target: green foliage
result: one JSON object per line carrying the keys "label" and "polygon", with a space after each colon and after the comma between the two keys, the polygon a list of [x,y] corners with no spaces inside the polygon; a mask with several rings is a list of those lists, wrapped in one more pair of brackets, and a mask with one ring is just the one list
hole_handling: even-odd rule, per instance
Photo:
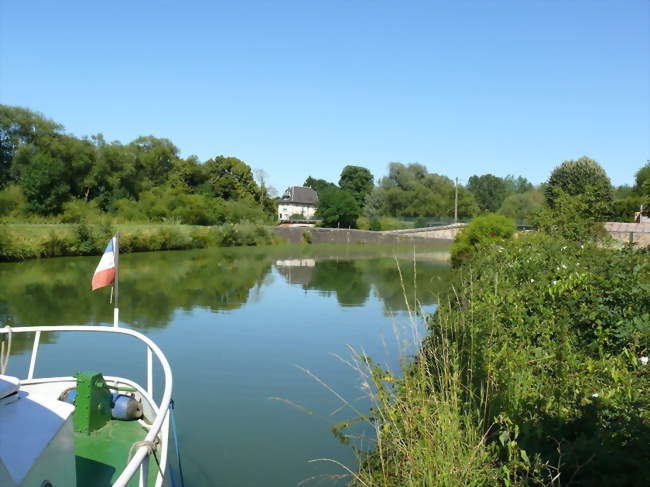
{"label": "green foliage", "polygon": [[[49,215],[61,213],[63,203],[70,197],[70,188],[66,181],[67,177],[66,169],[61,161],[39,151],[30,158],[30,163],[21,172],[20,184],[27,201],[28,210],[38,214]],[[15,156],[21,158],[25,156],[25,151]]]}
{"label": "green foliage", "polygon": [[[277,244],[279,240],[272,231],[261,225],[249,223],[227,224],[220,227],[207,227],[197,226],[190,229],[180,225],[129,225],[120,227],[120,253],[134,252],[166,250],[178,250],[195,248],[264,245]],[[101,255],[108,241],[115,234],[116,229],[108,223],[92,224],[82,222],[74,225],[44,225],[45,231],[31,232],[24,228],[20,232],[10,231],[10,225],[0,223],[0,261],[12,261],[43,257],[83,255]],[[25,225],[21,227],[32,227]]]}
{"label": "green foliage", "polygon": [[371,217],[369,220],[369,224],[368,229],[372,231],[381,231],[382,229],[381,222],[379,218],[375,217]]}
{"label": "green foliage", "polygon": [[11,216],[19,216],[26,210],[26,200],[24,195],[20,186],[13,184],[0,191],[0,217]]}
{"label": "green foliage", "polygon": [[473,364],[473,385],[491,383],[492,395],[488,407],[490,417],[505,416],[519,427],[519,442],[531,459],[538,455],[541,462],[558,466],[564,484],[570,480],[583,485],[643,485],[650,469],[643,445],[650,443],[650,375],[638,359],[650,346],[650,266],[645,253],[629,250],[619,251],[586,244],[580,245],[553,237],[539,235],[521,238],[500,248],[487,248],[475,255],[453,284],[459,294],[450,307],[442,306],[440,314],[454,314],[464,324],[456,339],[464,343],[460,352]]}
{"label": "green foliage", "polygon": [[576,242],[593,241],[605,238],[606,234],[602,222],[594,218],[595,214],[600,215],[606,212],[608,207],[605,201],[597,201],[590,192],[576,196],[565,194],[561,189],[557,189],[553,207],[545,207],[534,217],[533,222],[540,232],[556,237]]}
{"label": "green foliage", "polygon": [[336,188],[335,184],[322,179],[316,179],[310,176],[305,180],[303,187],[309,187],[313,189],[320,195],[320,193],[327,189]]}
{"label": "green foliage", "polygon": [[515,193],[506,197],[498,211],[498,213],[508,217],[516,221],[522,221],[527,222],[531,221],[535,214],[539,211],[543,204],[543,195],[536,191],[529,191],[524,193]]}
{"label": "green foliage", "polygon": [[[379,181],[379,188],[375,189],[366,199],[366,215],[372,216],[388,215],[392,216],[453,217],[454,213],[455,185],[451,179],[434,173],[428,173],[427,168],[419,164],[404,165],[394,162],[389,164],[389,174]],[[458,187],[458,206],[459,218],[463,219],[470,218],[478,214],[478,207],[472,194],[466,188]]]}
{"label": "green foliage", "polygon": [[586,157],[573,161],[565,161],[551,173],[545,191],[545,195],[548,206],[553,208],[561,194],[576,197],[581,196],[585,204],[583,208],[585,217],[600,220],[604,219],[609,210],[609,206],[612,200],[612,188],[609,178],[603,168],[595,161]]}
{"label": "green foliage", "polygon": [[372,191],[374,187],[374,179],[372,173],[364,167],[348,165],[342,170],[339,181],[339,187],[344,190],[350,192],[356,200],[359,207],[362,208],[366,198]]}
{"label": "green foliage", "polygon": [[[241,220],[240,216],[225,215],[230,203],[241,214],[253,215],[255,221],[266,220],[276,212],[274,206],[263,183],[259,186],[255,183],[250,167],[238,158],[219,156],[202,163],[194,156],[181,160],[178,149],[170,140],[151,136],[139,137],[127,145],[116,142],[107,142],[101,134],[81,139],[63,133],[63,127],[46,119],[41,115],[22,108],[0,105],[0,190],[10,183],[19,183],[26,199],[27,218],[29,214],[52,217],[60,214],[68,201],[82,200],[104,212],[118,213],[119,219],[129,219],[135,221],[176,221],[201,224],[210,224]],[[61,220],[74,221],[79,220],[81,208],[73,204]],[[97,217],[93,209],[92,218]]]}
{"label": "green foliage", "polygon": [[503,180],[505,184],[506,188],[506,193],[510,195],[514,193],[519,194],[528,192],[533,190],[533,186],[525,177],[519,176],[515,178],[513,175],[507,175]]}
{"label": "green foliage", "polygon": [[619,200],[628,198],[636,195],[634,187],[627,185],[621,185],[613,188],[613,196],[614,200]]}
{"label": "green foliage", "polygon": [[488,214],[474,219],[458,233],[452,246],[451,251],[452,266],[458,266],[469,259],[478,249],[487,246],[493,246],[496,244],[502,244],[513,236],[516,229],[515,224],[510,218],[502,215],[492,214]]}
{"label": "green foliage", "polygon": [[442,299],[435,315],[428,317],[430,331],[416,360],[407,366],[401,379],[377,367],[364,356],[355,358],[374,406],[369,419],[377,441],[371,453],[359,449],[360,466],[353,485],[392,487],[407,485],[516,485],[520,486],[571,485],[644,486],[650,474],[647,447],[650,442],[650,367],[639,360],[650,348],[650,264],[645,253],[629,249],[615,250],[589,244],[579,244],[540,234],[529,234],[497,246],[485,246],[454,273],[446,300]]}
{"label": "green foliage", "polygon": [[98,223],[105,217],[100,210],[99,210],[95,201],[87,201],[74,199],[63,204],[63,213],[61,217],[61,223]]}
{"label": "green foliage", "polygon": [[650,193],[645,187],[646,183],[650,180],[650,160],[645,165],[639,169],[635,175],[635,185],[634,190],[637,195],[646,195],[650,194]]}
{"label": "green foliage", "polygon": [[611,206],[610,213],[608,216],[608,221],[623,222],[634,222],[635,213],[639,211],[641,206],[645,202],[645,198],[641,196],[628,196],[627,198],[614,200]]}
{"label": "green foliage", "polygon": [[[503,179],[491,174],[487,174],[479,176],[473,175],[469,179],[467,188],[472,192],[481,211],[488,212],[496,212],[502,204],[507,195],[508,190],[508,186]],[[513,187],[518,184],[512,180]]]}
{"label": "green foliage", "polygon": [[312,244],[313,240],[313,236],[311,231],[309,230],[305,230],[302,234],[301,238],[301,242],[307,244]]}
{"label": "green foliage", "polygon": [[353,196],[347,192],[337,188],[328,188],[321,193],[316,207],[316,218],[320,218],[322,226],[335,228],[338,227],[349,227],[356,228],[356,221],[360,214],[360,210]]}

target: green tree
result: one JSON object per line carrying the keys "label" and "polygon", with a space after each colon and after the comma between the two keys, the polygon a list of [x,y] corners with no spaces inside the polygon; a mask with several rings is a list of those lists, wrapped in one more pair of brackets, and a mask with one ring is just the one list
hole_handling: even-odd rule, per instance
{"label": "green tree", "polygon": [[22,190],[27,200],[27,207],[31,212],[46,215],[61,213],[63,203],[70,198],[70,187],[67,182],[67,173],[66,168],[62,161],[40,151],[32,155],[30,163],[23,168],[20,181]]}
{"label": "green tree", "polygon": [[369,218],[376,218],[385,214],[386,214],[386,190],[381,187],[375,187],[366,197],[363,207],[365,216]]}
{"label": "green tree", "polygon": [[151,136],[143,136],[136,139],[129,144],[130,149],[133,151],[136,177],[138,182],[138,193],[163,184],[167,181],[168,176],[178,158],[179,150],[170,140],[163,138],[158,138]]}
{"label": "green tree", "polygon": [[331,188],[336,188],[336,185],[323,179],[316,179],[310,176],[305,180],[303,187],[309,187],[315,190],[319,194],[325,190]]}
{"label": "green tree", "polygon": [[585,193],[573,196],[566,193],[561,189],[557,189],[553,207],[546,206],[534,217],[533,222],[540,232],[545,233],[551,236],[565,239],[576,242],[600,240],[605,237],[606,233],[602,224],[601,215],[606,215],[609,210],[609,205],[603,202],[599,202],[588,188]]}
{"label": "green tree", "polygon": [[539,211],[543,204],[544,199],[543,195],[535,191],[529,191],[521,194],[517,193],[509,195],[504,201],[499,209],[498,213],[511,218],[516,221],[522,221],[529,222],[534,215]]}
{"label": "green tree", "polygon": [[575,196],[588,195],[589,199],[582,198],[583,207],[586,218],[603,219],[607,215],[612,199],[612,188],[610,180],[603,168],[595,161],[587,157],[582,157],[577,160],[565,161],[551,173],[545,189],[545,196],[547,204],[552,208],[561,193],[570,197]]}
{"label": "green tree", "polygon": [[316,217],[321,219],[323,227],[356,227],[356,221],[360,214],[360,210],[353,196],[349,193],[335,187],[326,189],[319,194],[319,198],[316,209]]}
{"label": "green tree", "polygon": [[244,200],[254,204],[258,196],[259,189],[255,183],[252,170],[246,163],[235,157],[225,157],[220,155],[205,162],[203,166],[207,176],[207,181],[210,187],[212,195],[227,200]]}
{"label": "green tree", "polygon": [[635,192],[639,195],[643,195],[645,191],[644,189],[644,185],[646,181],[650,180],[650,160],[645,165],[638,170],[635,176],[635,181],[636,183],[634,188]]}
{"label": "green tree", "polygon": [[373,176],[369,170],[363,167],[348,165],[342,170],[339,181],[339,186],[340,188],[349,192],[353,195],[359,207],[363,207],[366,197],[370,194],[374,187]]}
{"label": "green tree", "polygon": [[515,193],[524,193],[529,191],[533,189],[533,185],[525,177],[519,176],[515,178],[513,175],[509,175],[504,178],[504,182],[506,186],[506,191],[508,194]]}
{"label": "green tree", "polygon": [[470,177],[468,183],[467,188],[472,192],[481,211],[490,212],[495,212],[499,209],[507,195],[508,189],[506,182],[502,178],[489,174],[478,176],[475,175]]}

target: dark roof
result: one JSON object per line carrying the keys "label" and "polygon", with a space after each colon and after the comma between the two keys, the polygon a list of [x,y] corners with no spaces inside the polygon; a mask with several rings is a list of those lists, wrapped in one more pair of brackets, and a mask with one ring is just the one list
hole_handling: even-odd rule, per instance
{"label": "dark roof", "polygon": [[307,187],[298,186],[294,186],[287,189],[283,195],[281,199],[282,202],[290,202],[302,204],[315,204],[318,200],[318,196],[316,191],[311,188]]}

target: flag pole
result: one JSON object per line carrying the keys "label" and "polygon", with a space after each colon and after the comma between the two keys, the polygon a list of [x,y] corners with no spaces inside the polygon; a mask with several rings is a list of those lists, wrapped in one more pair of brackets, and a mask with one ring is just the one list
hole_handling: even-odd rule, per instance
{"label": "flag pole", "polygon": [[114,239],[114,254],[115,268],[114,291],[114,327],[119,327],[119,306],[118,302],[119,294],[119,232],[116,232]]}

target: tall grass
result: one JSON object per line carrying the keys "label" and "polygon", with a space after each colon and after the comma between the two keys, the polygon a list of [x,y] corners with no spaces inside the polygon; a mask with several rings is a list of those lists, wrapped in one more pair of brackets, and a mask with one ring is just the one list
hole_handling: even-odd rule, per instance
{"label": "tall grass", "polygon": [[142,225],[132,224],[113,226],[109,223],[93,224],[80,223],[64,225],[18,225],[0,224],[0,261],[13,261],[45,257],[88,255],[97,255],[102,253],[109,239],[116,231],[120,230],[120,252],[131,252],[190,249],[194,248],[269,245],[280,242],[278,237],[266,227],[252,223],[230,224],[214,227],[180,225],[148,224]]}
{"label": "tall grass", "polygon": [[[387,487],[410,486],[465,486],[646,485],[650,474],[650,369],[646,359],[650,344],[650,262],[642,251],[608,249],[593,245],[581,245],[543,236],[528,236],[497,246],[485,246],[454,274],[447,297],[442,300],[435,314],[427,318],[429,331],[414,359],[403,364],[400,377],[384,370],[362,354],[355,354],[351,363],[361,377],[373,405],[370,415],[357,415],[357,421],[368,421],[374,432],[374,445],[369,451],[354,443],[348,432],[351,421],[335,427],[335,433],[352,444],[359,457],[359,470],[352,474],[354,485]],[[411,327],[417,326],[411,312]]]}

